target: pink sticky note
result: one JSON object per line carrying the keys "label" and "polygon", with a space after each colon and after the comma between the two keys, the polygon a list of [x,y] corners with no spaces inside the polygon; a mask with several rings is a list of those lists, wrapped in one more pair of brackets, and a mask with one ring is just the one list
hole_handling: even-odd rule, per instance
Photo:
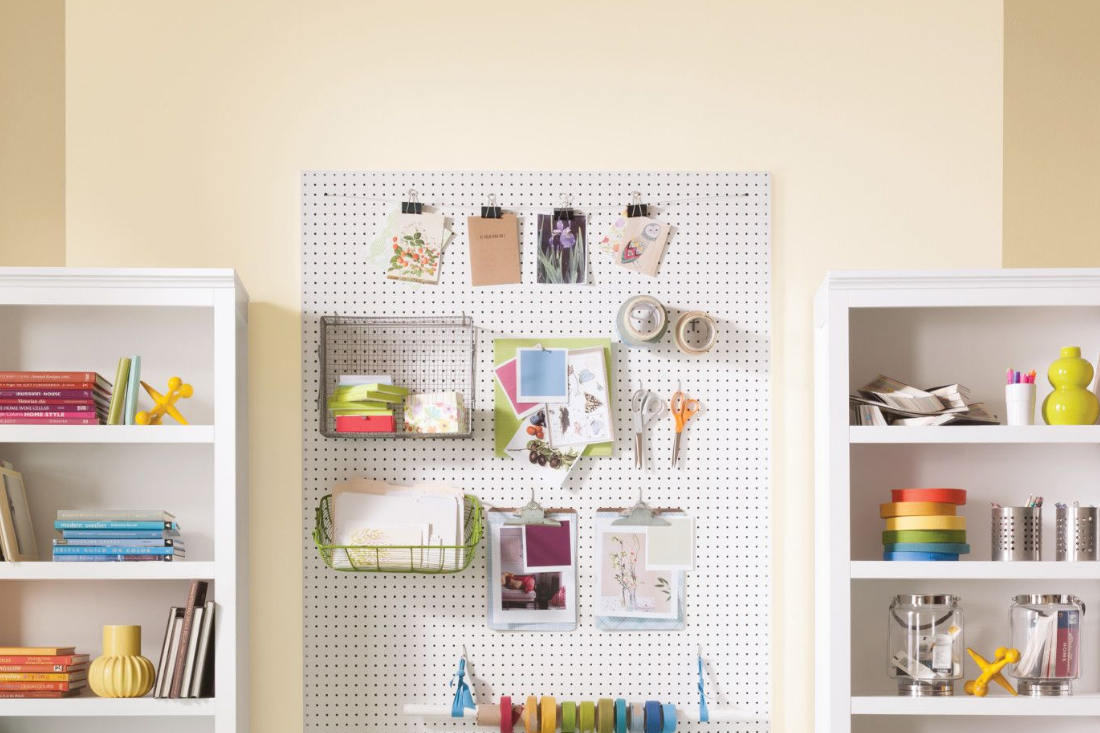
{"label": "pink sticky note", "polygon": [[500,364],[495,370],[496,376],[511,406],[517,417],[522,418],[534,412],[540,407],[540,403],[517,403],[517,371],[516,360],[514,357]]}

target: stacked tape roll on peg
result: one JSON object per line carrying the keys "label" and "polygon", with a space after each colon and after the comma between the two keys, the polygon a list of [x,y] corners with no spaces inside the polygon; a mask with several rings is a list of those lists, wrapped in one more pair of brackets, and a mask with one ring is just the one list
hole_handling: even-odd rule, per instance
{"label": "stacked tape roll on peg", "polygon": [[880,516],[886,520],[886,527],[882,537],[884,548],[883,559],[889,561],[957,561],[960,555],[969,553],[970,548],[966,541],[966,518],[958,515],[958,508],[966,504],[966,491],[962,489],[944,488],[909,488],[892,490],[892,502],[880,504]]}

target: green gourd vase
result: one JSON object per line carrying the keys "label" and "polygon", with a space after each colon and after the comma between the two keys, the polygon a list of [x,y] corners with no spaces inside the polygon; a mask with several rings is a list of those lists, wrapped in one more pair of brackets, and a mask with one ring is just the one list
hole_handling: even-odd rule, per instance
{"label": "green gourd vase", "polygon": [[1094,374],[1093,366],[1081,356],[1080,347],[1062,347],[1061,357],[1053,362],[1048,369],[1048,379],[1054,390],[1043,400],[1042,411],[1044,421],[1049,425],[1090,425],[1095,423],[1100,415],[1100,400],[1088,388]]}

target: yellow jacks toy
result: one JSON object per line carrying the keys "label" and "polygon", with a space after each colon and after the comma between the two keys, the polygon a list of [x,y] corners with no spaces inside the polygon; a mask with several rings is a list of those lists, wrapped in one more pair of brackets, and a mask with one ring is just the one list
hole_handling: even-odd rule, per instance
{"label": "yellow jacks toy", "polygon": [[138,412],[135,416],[135,423],[139,425],[160,425],[165,414],[169,415],[182,425],[188,425],[187,421],[174,405],[180,398],[191,398],[194,392],[192,385],[183,383],[180,377],[171,377],[168,383],[168,394],[162,395],[142,380],[141,385],[153,400],[156,406],[151,410]]}
{"label": "yellow jacks toy", "polygon": [[1014,696],[1018,693],[1005,678],[1002,673],[1003,668],[1008,664],[1016,664],[1020,658],[1020,652],[1016,649],[999,647],[994,651],[995,661],[989,662],[971,648],[966,648],[969,654],[982,671],[976,680],[965,681],[964,692],[979,697],[985,697],[988,691],[990,681],[996,682]]}

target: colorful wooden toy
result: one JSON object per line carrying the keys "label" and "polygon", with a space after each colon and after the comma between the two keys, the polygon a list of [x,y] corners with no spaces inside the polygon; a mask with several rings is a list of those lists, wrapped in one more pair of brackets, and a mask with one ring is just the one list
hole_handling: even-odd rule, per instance
{"label": "colorful wooden toy", "polygon": [[1002,671],[1007,664],[1016,664],[1020,658],[1020,651],[999,646],[995,651],[995,661],[989,662],[971,648],[966,648],[969,654],[982,671],[976,680],[965,681],[964,692],[979,697],[984,697],[988,692],[988,684],[991,680],[996,682],[1014,696],[1018,693],[1003,676]]}
{"label": "colorful wooden toy", "polygon": [[161,425],[165,414],[169,415],[182,425],[188,425],[187,421],[174,405],[180,398],[191,398],[194,392],[192,385],[183,383],[180,377],[171,377],[168,383],[168,391],[166,395],[162,395],[145,382],[140,383],[155,403],[155,407],[151,410],[138,412],[135,416],[135,423],[139,425]]}

